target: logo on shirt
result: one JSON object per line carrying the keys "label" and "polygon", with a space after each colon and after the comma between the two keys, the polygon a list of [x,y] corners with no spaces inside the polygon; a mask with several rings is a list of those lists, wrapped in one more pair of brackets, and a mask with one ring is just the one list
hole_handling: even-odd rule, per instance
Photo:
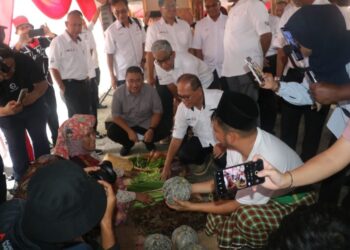
{"label": "logo on shirt", "polygon": [[269,26],[270,25],[268,21],[266,21],[264,22],[266,26]]}
{"label": "logo on shirt", "polygon": [[19,89],[19,88],[16,83],[11,83],[9,84],[10,92],[13,92]]}

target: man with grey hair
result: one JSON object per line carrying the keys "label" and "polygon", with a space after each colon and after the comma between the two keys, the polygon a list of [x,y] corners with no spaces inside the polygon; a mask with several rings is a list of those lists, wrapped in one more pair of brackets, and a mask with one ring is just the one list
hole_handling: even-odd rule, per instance
{"label": "man with grey hair", "polygon": [[212,73],[206,63],[191,54],[187,52],[175,52],[170,44],[167,40],[158,40],[153,43],[151,50],[155,60],[154,63],[159,82],[157,89],[162,101],[164,113],[170,124],[172,124],[173,110],[173,98],[181,101],[178,97],[176,84],[178,77],[185,73],[189,73],[195,75],[199,78],[203,88],[208,88],[212,83],[214,78]]}
{"label": "man with grey hair", "polygon": [[154,85],[156,81],[154,74],[154,60],[153,55],[151,52],[151,48],[153,44],[156,40],[163,39],[167,40],[171,45],[175,52],[188,52],[191,46],[192,40],[192,33],[190,27],[188,23],[176,17],[176,0],[158,0],[159,5],[161,14],[162,15],[161,19],[156,22],[148,28],[146,36],[145,49],[147,62],[148,74],[148,84]]}

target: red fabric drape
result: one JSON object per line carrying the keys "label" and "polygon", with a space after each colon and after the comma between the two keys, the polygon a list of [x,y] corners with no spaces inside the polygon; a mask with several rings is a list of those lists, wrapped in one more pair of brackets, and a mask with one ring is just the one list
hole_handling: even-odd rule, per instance
{"label": "red fabric drape", "polygon": [[[33,0],[33,3],[47,16],[54,19],[59,19],[66,15],[70,7],[72,0]],[[79,5],[81,10],[86,18],[90,21],[96,10],[96,6],[94,0],[76,0]]]}
{"label": "red fabric drape", "polygon": [[10,39],[11,32],[12,26],[12,20],[13,12],[14,0],[0,0],[0,25],[8,27],[7,28],[5,31],[6,36],[4,41],[7,45],[9,43]]}
{"label": "red fabric drape", "polygon": [[55,19],[59,19],[63,17],[68,11],[70,7],[72,0],[33,0],[33,3],[46,15],[51,18]]}

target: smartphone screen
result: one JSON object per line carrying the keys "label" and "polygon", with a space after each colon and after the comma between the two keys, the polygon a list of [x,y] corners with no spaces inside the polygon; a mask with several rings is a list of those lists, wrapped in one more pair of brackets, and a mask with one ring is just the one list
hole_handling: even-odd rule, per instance
{"label": "smartphone screen", "polygon": [[253,61],[250,57],[247,57],[245,60],[246,63],[248,67],[253,74],[255,78],[256,81],[261,85],[262,85],[264,81],[263,72],[260,67],[259,65],[254,62]]}
{"label": "smartphone screen", "polygon": [[290,45],[292,49],[292,53],[294,57],[297,61],[303,60],[304,58],[300,50],[300,47],[294,39],[292,35],[289,31],[284,28],[281,28],[282,33],[288,45]]}
{"label": "smartphone screen", "polygon": [[41,28],[37,29],[33,29],[31,31],[30,29],[28,33],[29,37],[33,38],[34,37],[43,36],[44,34],[44,30]]}
{"label": "smartphone screen", "polygon": [[255,162],[252,161],[230,167],[221,170],[217,170],[215,176],[216,188],[216,192],[219,197],[229,197],[233,198],[238,190],[246,188],[263,183],[265,180],[265,178],[259,178],[256,174],[263,169],[263,160],[259,160]]}

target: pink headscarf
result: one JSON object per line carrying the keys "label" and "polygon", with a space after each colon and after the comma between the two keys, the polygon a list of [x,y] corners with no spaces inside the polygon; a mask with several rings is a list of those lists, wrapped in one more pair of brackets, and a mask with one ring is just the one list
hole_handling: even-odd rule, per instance
{"label": "pink headscarf", "polygon": [[67,120],[62,124],[58,130],[58,136],[55,148],[53,150],[53,154],[60,156],[68,160],[71,157],[90,153],[85,150],[82,146],[82,140],[86,135],[93,127],[96,121],[95,117],[93,115],[75,114],[73,117]]}

